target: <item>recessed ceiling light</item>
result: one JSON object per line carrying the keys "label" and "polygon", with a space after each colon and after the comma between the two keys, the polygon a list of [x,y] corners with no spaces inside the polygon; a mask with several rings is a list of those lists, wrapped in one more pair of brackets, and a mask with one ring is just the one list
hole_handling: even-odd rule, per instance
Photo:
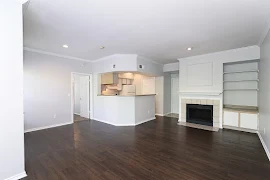
{"label": "recessed ceiling light", "polygon": [[100,49],[104,49],[106,47],[102,46],[101,45]]}
{"label": "recessed ceiling light", "polygon": [[68,48],[68,45],[64,44],[66,45],[63,45],[64,48]]}
{"label": "recessed ceiling light", "polygon": [[191,51],[192,49],[192,47],[187,48],[188,51]]}

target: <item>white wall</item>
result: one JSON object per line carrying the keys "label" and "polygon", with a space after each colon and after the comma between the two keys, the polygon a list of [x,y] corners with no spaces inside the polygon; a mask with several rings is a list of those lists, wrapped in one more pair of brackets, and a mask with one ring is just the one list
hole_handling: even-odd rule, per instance
{"label": "white wall", "polygon": [[[180,88],[177,89],[172,87],[177,87],[177,86],[179,87],[179,75],[178,73],[172,73],[170,77],[171,85],[170,83],[171,87],[170,97],[171,99],[171,112],[174,113],[179,113],[179,89]],[[173,79],[175,80],[175,84],[173,85],[172,81]]]}
{"label": "white wall", "polygon": [[184,58],[179,59],[180,65],[179,63],[180,68],[179,77],[180,82],[179,85],[181,92],[210,92],[221,93],[223,90],[223,63],[231,62],[235,62],[249,60],[253,60],[260,59],[260,48],[257,46],[248,47],[219,52],[215,53],[196,56]]}
{"label": "white wall", "polygon": [[76,61],[48,55],[26,51],[24,51],[24,95],[25,127],[25,131],[29,131],[45,127],[59,125],[63,124],[72,123],[71,118],[72,114],[71,110],[71,72],[86,73],[90,74],[91,70],[89,65],[81,66],[84,64],[80,61]]}
{"label": "white wall", "polygon": [[[100,73],[116,71],[126,71],[124,72],[131,71],[137,71],[137,55],[135,54],[113,54],[115,55],[108,56],[97,60],[93,63],[92,64],[93,68],[93,73]],[[113,65],[115,65],[115,68],[113,68]]]}
{"label": "white wall", "polygon": [[167,114],[171,113],[171,73],[164,73],[164,95],[163,102],[164,108],[163,106],[164,111],[163,109],[163,114]]}
{"label": "white wall", "polygon": [[[134,125],[135,123],[135,98],[131,96],[126,97],[120,96],[98,96],[94,93],[94,115],[93,119],[99,121],[118,126],[125,126]],[[131,106],[127,107],[127,105],[128,104]]]}
{"label": "white wall", "polygon": [[[163,74],[163,65],[155,62],[153,60],[140,56],[137,57],[137,71],[143,73],[148,74],[146,75],[157,76],[162,76]],[[138,68],[140,66],[138,65],[143,65],[143,69]]]}
{"label": "white wall", "polygon": [[15,179],[23,178],[26,174],[24,168],[24,145],[23,122],[23,52],[22,48],[23,44],[22,33],[22,6],[19,0],[8,0],[6,1],[1,1],[0,10],[0,20],[1,24],[0,43],[0,70],[1,74],[0,78],[1,86],[0,90],[1,96],[0,107],[1,105],[0,124],[1,129],[0,134],[0,168],[1,166],[0,175],[0,179],[3,180],[13,177]]}
{"label": "white wall", "polygon": [[155,119],[155,96],[136,96],[135,99],[135,123],[138,124],[143,123],[143,122]]}
{"label": "white wall", "polygon": [[80,75],[76,74],[73,75],[74,81],[74,113],[78,115],[80,115],[80,110],[81,112],[80,107]]}
{"label": "white wall", "polygon": [[163,116],[164,114],[164,76],[160,76],[155,78],[155,87],[156,91],[155,102],[155,107],[156,115],[158,115]]}
{"label": "white wall", "polygon": [[93,119],[99,121],[118,126],[133,126],[136,124],[142,123],[146,120],[150,120],[154,119],[155,112],[154,105],[154,96],[125,96],[127,97],[121,96],[97,96],[98,86],[98,75],[94,73],[94,95],[93,93],[94,99],[94,115]]}
{"label": "white wall", "polygon": [[168,72],[179,71],[179,62],[175,62],[177,63],[172,63],[166,64],[164,65],[163,70],[164,72]]}
{"label": "white wall", "polygon": [[[153,60],[140,56],[136,54],[113,54],[115,55],[108,56],[97,60],[92,64],[93,68],[93,73],[100,73],[116,71],[122,71],[129,72],[127,71],[134,72],[138,72],[153,76],[159,76],[163,75],[163,65],[155,62]],[[141,69],[137,66],[142,65],[143,65],[143,69]],[[113,65],[115,65],[115,68],[113,68]]]}
{"label": "white wall", "polygon": [[[259,117],[259,132],[267,148],[269,153],[270,148],[270,79],[269,81],[270,73],[270,32],[268,32],[268,34],[265,39],[262,45],[261,46],[261,57],[259,65]],[[267,155],[270,159],[270,154]]]}

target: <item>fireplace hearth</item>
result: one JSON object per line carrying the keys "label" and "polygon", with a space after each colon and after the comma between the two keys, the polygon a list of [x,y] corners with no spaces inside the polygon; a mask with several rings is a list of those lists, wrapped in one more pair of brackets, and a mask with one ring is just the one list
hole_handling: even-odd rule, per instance
{"label": "fireplace hearth", "polygon": [[213,126],[213,105],[209,105],[193,104],[186,104],[186,122],[198,124],[210,126]]}

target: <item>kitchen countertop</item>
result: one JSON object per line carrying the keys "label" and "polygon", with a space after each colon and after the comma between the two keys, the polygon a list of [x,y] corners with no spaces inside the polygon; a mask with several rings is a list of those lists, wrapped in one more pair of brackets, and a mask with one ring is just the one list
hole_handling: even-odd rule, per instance
{"label": "kitchen countertop", "polygon": [[142,96],[154,96],[157,94],[149,94],[135,95],[105,95],[99,94],[96,96],[114,96],[125,97],[129,97]]}

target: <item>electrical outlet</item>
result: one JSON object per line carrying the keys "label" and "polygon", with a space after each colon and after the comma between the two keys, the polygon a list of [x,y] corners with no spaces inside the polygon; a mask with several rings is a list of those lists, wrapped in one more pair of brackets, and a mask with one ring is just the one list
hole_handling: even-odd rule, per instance
{"label": "electrical outlet", "polygon": [[148,110],[148,114],[150,114],[150,110]]}
{"label": "electrical outlet", "polygon": [[56,114],[54,114],[53,118],[55,119],[56,118]]}
{"label": "electrical outlet", "polygon": [[266,132],[265,127],[264,129],[264,135]]}

